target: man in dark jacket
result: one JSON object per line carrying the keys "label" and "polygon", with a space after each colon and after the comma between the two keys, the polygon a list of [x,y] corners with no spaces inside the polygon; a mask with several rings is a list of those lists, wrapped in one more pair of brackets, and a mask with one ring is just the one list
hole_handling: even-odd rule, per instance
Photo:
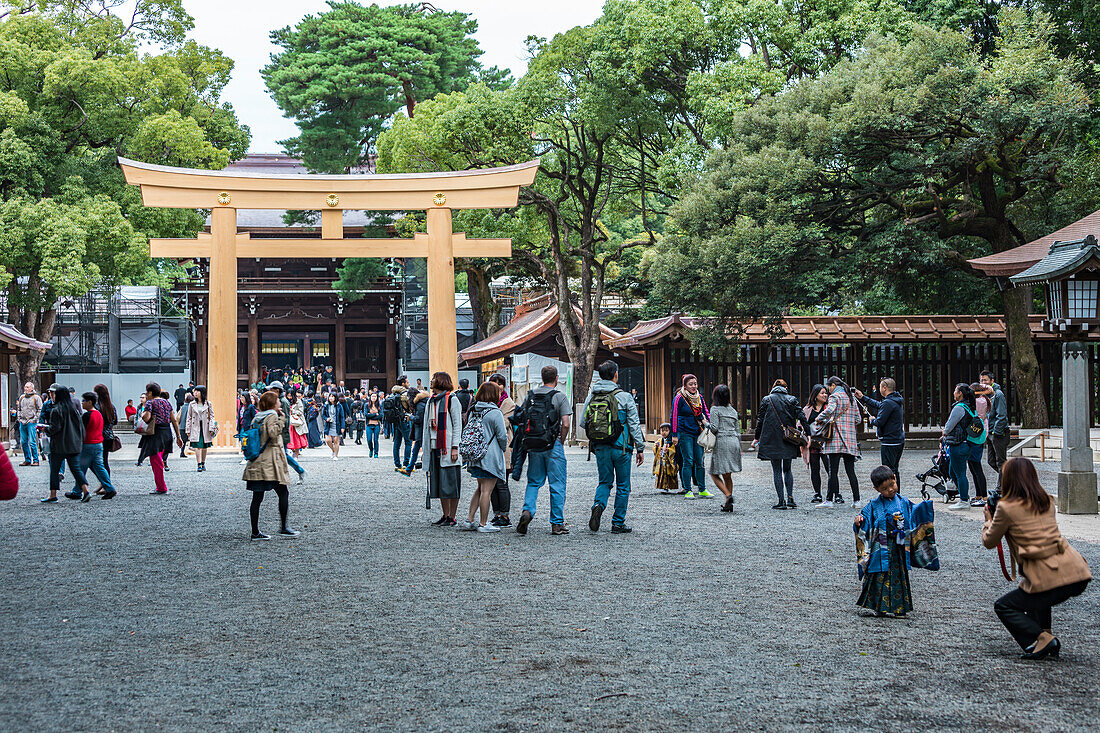
{"label": "man in dark jacket", "polygon": [[854,395],[874,414],[871,424],[875,427],[880,444],[880,464],[891,468],[894,472],[900,490],[900,476],[899,465],[905,442],[905,427],[903,398],[897,390],[895,381],[891,378],[883,378],[879,384],[879,394],[883,397],[879,402],[865,395],[860,390],[853,390]]}
{"label": "man in dark jacket", "polygon": [[980,373],[980,381],[991,393],[992,408],[988,417],[988,438],[987,461],[997,474],[997,491],[1001,490],[1000,470],[1007,458],[1007,452],[1009,440],[1009,427],[1007,403],[1007,399],[1000,385],[996,383],[992,371],[985,370]]}

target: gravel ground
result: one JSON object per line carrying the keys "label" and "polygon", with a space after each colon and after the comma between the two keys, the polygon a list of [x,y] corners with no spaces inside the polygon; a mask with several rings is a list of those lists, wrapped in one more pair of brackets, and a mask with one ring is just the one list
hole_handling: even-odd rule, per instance
{"label": "gravel ground", "polygon": [[[596,467],[571,449],[566,538],[549,535],[545,488],[531,533],[486,535],[428,528],[438,515],[423,508],[423,480],[395,475],[389,460],[349,456],[334,464],[318,449],[307,454],[308,484],[291,489],[291,523],[303,533],[297,540],[248,541],[246,494],[234,456],[211,457],[207,474],[195,474],[193,461],[172,460],[167,497],[148,496],[152,475],[124,459],[128,446],[113,469],[121,494],[111,502],[40,504],[46,468],[18,468],[23,487],[17,499],[0,507],[0,537],[4,537],[0,637],[5,659],[0,731],[223,730],[718,730],[1097,730],[1100,627],[1096,589],[1055,609],[1055,624],[1065,648],[1060,662],[1026,664],[992,612],[993,599],[1012,588],[1000,576],[995,555],[980,548],[976,518],[940,513],[937,524],[943,570],[912,572],[916,610],[907,621],[859,617],[850,509],[810,510],[807,473],[797,474],[798,511],[773,512],[770,470],[749,454],[737,481],[735,514],[720,514],[718,500],[691,502],[653,492],[649,464],[636,470],[630,517],[634,535],[589,534],[586,525]],[[926,468],[930,453],[914,451],[902,461],[906,477]],[[1100,545],[1074,540],[1094,568],[1100,568]],[[262,526],[277,527],[273,494],[262,508]],[[862,478],[874,465],[867,459],[857,465]]]}

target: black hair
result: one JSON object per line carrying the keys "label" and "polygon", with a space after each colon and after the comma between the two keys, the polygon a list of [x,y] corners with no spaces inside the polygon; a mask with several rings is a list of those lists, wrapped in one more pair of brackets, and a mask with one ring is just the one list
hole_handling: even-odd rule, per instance
{"label": "black hair", "polygon": [[501,387],[507,387],[507,380],[501,373],[495,373],[490,376],[488,381],[496,382]]}
{"label": "black hair", "polygon": [[192,391],[198,391],[201,397],[197,400],[202,404],[205,404],[207,400],[207,387],[203,385],[196,385]]}
{"label": "black hair", "polygon": [[88,401],[95,405],[97,401],[97,395],[93,392],[86,392],[82,394],[82,401]]}
{"label": "black hair", "polygon": [[729,387],[724,384],[717,384],[712,391],[712,406],[729,406],[731,401],[731,393]]}
{"label": "black hair", "polygon": [[888,481],[892,480],[896,481],[897,477],[894,471],[890,468],[886,466],[880,466],[872,470],[870,477],[873,487],[877,489]]}
{"label": "black hair", "polygon": [[857,403],[851,389],[844,381],[841,377],[833,375],[826,380],[826,385],[831,386],[839,386],[843,388],[850,401],[853,406]]}
{"label": "black hair", "polygon": [[459,380],[459,388],[464,390],[469,388],[469,380],[464,378]]}
{"label": "black hair", "polygon": [[613,379],[619,371],[619,365],[613,360],[609,359],[601,363],[597,368],[599,375],[602,379],[609,380]]}
{"label": "black hair", "polygon": [[976,411],[976,401],[974,392],[970,385],[966,383],[960,383],[955,386],[955,390],[960,392],[962,396],[961,402],[967,405],[971,411]]}
{"label": "black hair", "polygon": [[159,384],[155,382],[147,383],[145,390],[147,394],[151,392],[154,396],[158,396],[161,392],[161,388]]}
{"label": "black hair", "polygon": [[557,381],[558,377],[558,371],[556,367],[552,365],[547,365],[541,368],[541,377],[544,385],[548,385]]}
{"label": "black hair", "polygon": [[979,377],[985,376],[989,377],[991,381],[995,381],[995,376],[993,372],[987,369],[981,371]]}
{"label": "black hair", "polygon": [[816,410],[816,402],[818,395],[826,388],[821,384],[815,384],[811,389],[805,406],[808,407],[812,410]]}

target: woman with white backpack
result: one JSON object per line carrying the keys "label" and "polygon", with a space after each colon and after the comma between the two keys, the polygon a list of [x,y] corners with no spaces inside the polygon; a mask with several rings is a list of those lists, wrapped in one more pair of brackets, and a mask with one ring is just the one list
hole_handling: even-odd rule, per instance
{"label": "woman with white backpack", "polygon": [[[500,407],[501,387],[493,382],[487,381],[481,385],[474,396],[474,403],[469,411],[466,425],[463,429],[458,453],[467,461],[471,475],[477,480],[477,486],[471,498],[467,522],[459,528],[468,531],[476,531],[484,533],[499,532],[500,526],[487,524],[492,494],[499,479],[505,479],[505,454],[508,444],[507,425]],[[480,522],[475,521],[475,512],[480,509]]]}

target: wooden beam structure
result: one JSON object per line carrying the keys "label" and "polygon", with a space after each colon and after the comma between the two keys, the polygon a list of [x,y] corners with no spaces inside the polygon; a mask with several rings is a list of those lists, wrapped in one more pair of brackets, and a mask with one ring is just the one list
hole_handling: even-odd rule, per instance
{"label": "wooden beam structure", "polygon": [[[150,239],[150,256],[184,259],[209,258],[209,301],[206,315],[208,394],[222,415],[232,414],[237,380],[237,258],[365,258],[420,257],[428,259],[429,370],[444,371],[457,378],[457,328],[454,304],[454,258],[459,257],[511,257],[510,239],[470,239],[452,230],[452,210],[460,209],[516,207],[520,188],[533,184],[540,161],[492,169],[420,174],[362,175],[260,175],[231,171],[211,171],[160,166],[119,158],[127,183],[140,186],[144,205],[152,207],[211,209],[211,231],[193,240]],[[237,209],[317,210],[321,213],[321,239],[256,239],[237,231]],[[427,231],[410,239],[348,239],[344,236],[343,214],[344,210],[427,210]],[[217,446],[228,446],[235,430],[219,430]]]}

